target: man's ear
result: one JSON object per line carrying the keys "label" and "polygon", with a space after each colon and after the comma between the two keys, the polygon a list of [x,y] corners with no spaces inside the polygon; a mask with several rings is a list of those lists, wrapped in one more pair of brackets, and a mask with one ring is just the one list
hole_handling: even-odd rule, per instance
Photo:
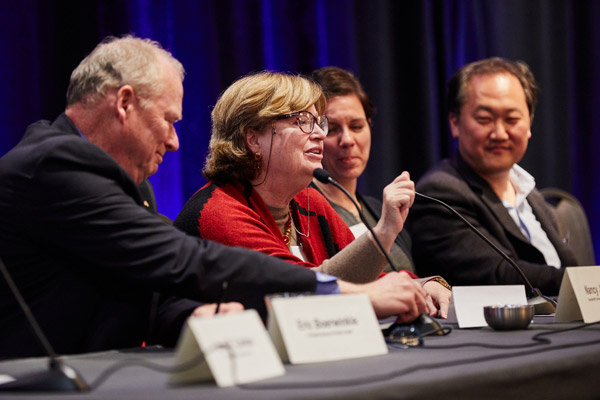
{"label": "man's ear", "polygon": [[124,122],[128,116],[128,111],[131,111],[131,107],[133,107],[135,100],[136,102],[134,89],[129,85],[124,85],[117,90],[116,101],[116,111],[120,122]]}
{"label": "man's ear", "polygon": [[249,149],[254,153],[260,152],[261,148],[261,142],[262,138],[259,132],[253,128],[249,128],[246,133],[246,143]]}
{"label": "man's ear", "polygon": [[457,138],[459,137],[459,132],[458,125],[459,123],[458,118],[459,118],[456,114],[452,113],[449,113],[448,120],[449,118],[449,123],[452,135],[452,137],[456,139]]}

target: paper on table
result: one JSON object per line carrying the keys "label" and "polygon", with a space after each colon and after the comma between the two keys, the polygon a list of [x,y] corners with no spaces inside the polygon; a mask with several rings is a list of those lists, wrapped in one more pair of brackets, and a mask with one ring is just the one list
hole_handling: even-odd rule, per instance
{"label": "paper on table", "polygon": [[487,286],[453,286],[452,295],[459,327],[460,328],[482,327],[487,326],[483,311],[483,307],[491,305],[527,305],[524,285],[489,285]]}

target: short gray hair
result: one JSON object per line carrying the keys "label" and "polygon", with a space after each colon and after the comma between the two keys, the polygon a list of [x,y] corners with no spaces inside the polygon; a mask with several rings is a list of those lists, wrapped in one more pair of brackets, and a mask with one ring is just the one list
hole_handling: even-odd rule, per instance
{"label": "short gray hair", "polygon": [[143,106],[147,105],[153,97],[160,93],[162,89],[161,61],[165,61],[173,67],[183,81],[185,71],[181,63],[177,60],[157,42],[149,39],[143,39],[128,35],[121,38],[109,37],[99,44],[72,72],[67,93],[67,107],[71,106],[76,103],[81,103],[85,105],[93,104],[106,94],[107,89],[118,88],[124,85],[131,85]]}

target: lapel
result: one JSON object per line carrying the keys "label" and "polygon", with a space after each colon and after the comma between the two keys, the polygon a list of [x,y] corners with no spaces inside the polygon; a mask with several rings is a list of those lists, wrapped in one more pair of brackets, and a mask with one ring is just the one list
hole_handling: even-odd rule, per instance
{"label": "lapel", "polygon": [[[475,173],[472,169],[457,152],[453,158],[453,164],[461,176],[492,212],[498,221],[507,233],[513,236],[514,240],[521,242],[540,255],[542,254],[528,241],[514,221],[502,203],[485,180]],[[555,219],[550,210],[546,205],[545,199],[538,191],[534,190],[527,198],[528,203],[529,203],[536,218],[540,223],[542,228],[546,233],[550,241],[555,248],[561,260],[562,265],[577,265],[576,259],[571,250],[566,246],[557,229]]]}
{"label": "lapel", "polygon": [[492,189],[490,185],[471,168],[464,160],[457,151],[453,158],[453,162],[457,170],[466,182],[481,199],[490,210],[503,228],[514,237],[525,244],[530,245],[529,241],[523,234],[510,215],[501,201]]}
{"label": "lapel", "polygon": [[361,194],[357,191],[356,196],[359,202],[363,204],[368,211],[369,212],[374,216],[377,221],[381,218],[381,208],[377,210],[370,206],[372,205],[364,199]]}

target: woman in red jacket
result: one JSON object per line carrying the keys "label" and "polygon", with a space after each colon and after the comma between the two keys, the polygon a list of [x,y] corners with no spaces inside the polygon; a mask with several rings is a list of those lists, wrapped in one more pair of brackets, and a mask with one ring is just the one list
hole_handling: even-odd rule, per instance
{"label": "woman in red jacket", "polygon": [[[189,200],[175,221],[177,227],[189,234],[231,245],[249,248],[353,282],[360,283],[372,281],[380,275],[387,263],[370,235],[364,235],[356,240],[348,227],[319,192],[309,187],[315,168],[322,168],[323,144],[328,132],[328,122],[324,114],[327,102],[319,85],[299,76],[280,73],[262,72],[244,77],[233,83],[220,97],[212,112],[213,127],[209,154],[202,174],[210,181]],[[414,199],[414,185],[406,171],[384,189],[382,215],[374,230],[386,251],[389,251],[404,223]],[[434,305],[435,299],[430,305],[430,313],[438,313]]]}

